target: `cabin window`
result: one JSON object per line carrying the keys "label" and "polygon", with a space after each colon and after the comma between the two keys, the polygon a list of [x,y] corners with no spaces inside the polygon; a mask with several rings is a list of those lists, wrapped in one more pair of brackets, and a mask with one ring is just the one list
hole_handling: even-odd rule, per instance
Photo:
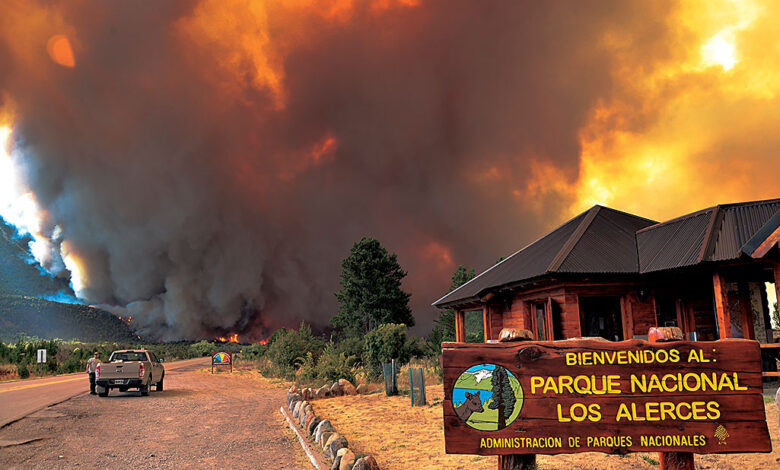
{"label": "cabin window", "polygon": [[656,301],[655,305],[656,309],[656,314],[657,326],[662,327],[679,327],[676,304],[675,300],[673,298],[665,297],[659,297]]}
{"label": "cabin window", "polygon": [[483,311],[481,310],[471,310],[465,312],[465,338],[467,343],[484,343],[484,332]]}
{"label": "cabin window", "polygon": [[581,315],[581,331],[583,336],[592,337],[602,337],[611,341],[621,341],[623,337],[622,314],[620,302],[620,298],[616,296],[614,297],[580,297],[579,304]]}

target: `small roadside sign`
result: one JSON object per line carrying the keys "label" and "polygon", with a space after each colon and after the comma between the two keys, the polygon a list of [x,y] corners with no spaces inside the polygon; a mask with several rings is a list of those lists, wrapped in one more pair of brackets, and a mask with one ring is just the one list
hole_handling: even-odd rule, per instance
{"label": "small roadside sign", "polygon": [[38,349],[37,352],[37,363],[46,363],[47,361],[47,350],[45,349]]}

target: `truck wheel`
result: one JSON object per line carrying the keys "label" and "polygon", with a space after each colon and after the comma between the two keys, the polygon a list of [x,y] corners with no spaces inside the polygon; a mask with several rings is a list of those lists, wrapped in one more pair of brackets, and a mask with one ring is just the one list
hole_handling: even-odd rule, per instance
{"label": "truck wheel", "polygon": [[143,396],[148,396],[149,394],[149,383],[142,385],[139,387],[140,395]]}
{"label": "truck wheel", "polygon": [[98,385],[97,387],[96,385],[96,390],[99,396],[102,397],[107,397],[109,392],[109,390],[107,387],[103,387]]}
{"label": "truck wheel", "polygon": [[163,391],[163,386],[164,376],[163,376],[156,385],[156,391]]}

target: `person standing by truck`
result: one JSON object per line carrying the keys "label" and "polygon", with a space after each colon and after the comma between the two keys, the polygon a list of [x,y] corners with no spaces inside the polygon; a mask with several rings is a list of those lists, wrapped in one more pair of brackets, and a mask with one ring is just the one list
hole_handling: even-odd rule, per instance
{"label": "person standing by truck", "polygon": [[98,352],[95,352],[93,357],[90,358],[87,362],[87,372],[89,377],[90,389],[90,394],[95,395],[96,393],[95,389],[96,383],[96,378],[95,374],[97,364],[100,363],[99,354]]}

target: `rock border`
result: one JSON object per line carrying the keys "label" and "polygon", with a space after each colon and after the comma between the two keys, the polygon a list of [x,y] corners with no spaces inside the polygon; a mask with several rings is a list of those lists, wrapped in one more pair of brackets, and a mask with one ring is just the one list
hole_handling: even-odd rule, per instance
{"label": "rock border", "polygon": [[[294,385],[286,392],[286,406],[292,414],[291,419],[283,406],[281,411],[287,419],[288,423],[295,431],[305,451],[316,468],[320,470],[324,468],[310,452],[311,444],[306,441],[312,439],[325,454],[326,458],[332,463],[329,470],[380,470],[375,458],[369,454],[356,460],[356,455],[350,450],[348,440],[339,434],[329,420],[317,416],[308,400],[330,396],[357,395],[360,387],[356,387],[345,379],[340,379],[329,387],[325,385],[316,391],[309,388],[301,390]],[[298,429],[299,426],[308,439],[306,440]]]}

